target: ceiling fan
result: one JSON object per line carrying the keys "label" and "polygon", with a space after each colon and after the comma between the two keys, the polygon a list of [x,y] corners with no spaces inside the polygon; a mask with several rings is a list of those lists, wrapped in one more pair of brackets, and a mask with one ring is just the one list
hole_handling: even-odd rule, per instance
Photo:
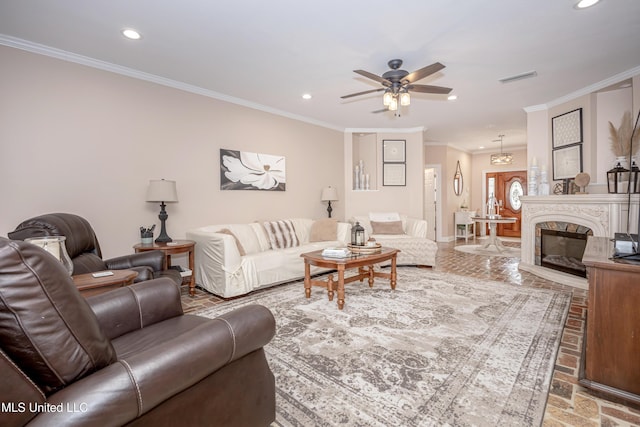
{"label": "ceiling fan", "polygon": [[399,59],[393,59],[388,62],[388,66],[392,69],[379,76],[363,70],[353,70],[358,74],[381,83],[383,87],[342,96],[341,98],[344,99],[376,92],[384,91],[383,99],[383,103],[387,108],[373,112],[396,111],[399,105],[410,105],[410,91],[416,92],[438,94],[448,94],[453,89],[444,87],[428,85],[414,84],[417,81],[435,73],[446,67],[442,64],[437,62],[410,73],[404,70],[400,69],[403,61]]}

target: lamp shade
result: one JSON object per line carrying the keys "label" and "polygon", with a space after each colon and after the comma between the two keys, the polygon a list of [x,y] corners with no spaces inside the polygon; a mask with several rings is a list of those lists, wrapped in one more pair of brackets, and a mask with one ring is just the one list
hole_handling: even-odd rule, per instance
{"label": "lamp shade", "polygon": [[150,180],[149,187],[148,186],[146,201],[149,202],[178,202],[176,183],[175,181],[167,180],[161,179],[163,180]]}
{"label": "lamp shade", "polygon": [[322,189],[321,200],[324,201],[336,201],[338,200],[338,196],[337,191],[335,188],[331,187],[326,187]]}

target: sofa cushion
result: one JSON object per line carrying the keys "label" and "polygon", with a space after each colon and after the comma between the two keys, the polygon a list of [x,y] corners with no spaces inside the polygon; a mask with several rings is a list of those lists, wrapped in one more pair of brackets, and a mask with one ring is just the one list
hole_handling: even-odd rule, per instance
{"label": "sofa cushion", "polygon": [[240,256],[242,256],[246,255],[246,253],[241,243],[238,239],[233,233],[232,231],[227,228],[223,228],[223,229],[216,231],[219,233],[229,235],[233,237],[235,241]]}
{"label": "sofa cushion", "polygon": [[291,220],[280,220],[278,221],[267,221],[263,223],[266,231],[271,243],[271,247],[274,249],[281,249],[299,246],[299,241],[295,231],[295,229]]}
{"label": "sofa cushion", "polygon": [[382,222],[374,221],[370,221],[372,229],[372,234],[385,234],[400,235],[404,234],[402,221],[398,220],[396,221],[388,221]]}
{"label": "sofa cushion", "polygon": [[370,212],[369,215],[369,221],[384,222],[400,221],[401,219],[400,214],[396,212]]}
{"label": "sofa cushion", "polygon": [[254,231],[258,241],[261,251],[266,251],[271,249],[271,243],[265,229],[263,224],[259,222],[255,222],[250,224],[249,224]]}
{"label": "sofa cushion", "polygon": [[116,361],[115,352],[108,338],[104,335],[95,315],[75,286],[64,266],[43,249],[29,243],[0,238],[0,347],[45,393],[49,394]]}
{"label": "sofa cushion", "polygon": [[324,219],[317,220],[313,222],[310,231],[309,242],[330,241],[337,240],[337,232],[338,224],[337,220],[328,218]]}

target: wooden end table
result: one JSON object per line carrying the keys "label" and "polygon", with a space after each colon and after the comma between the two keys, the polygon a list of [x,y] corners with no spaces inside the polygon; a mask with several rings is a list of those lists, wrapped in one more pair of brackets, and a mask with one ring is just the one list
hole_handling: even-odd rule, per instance
{"label": "wooden end table", "polygon": [[131,270],[110,270],[114,275],[99,277],[93,277],[93,273],[89,273],[71,276],[80,293],[85,297],[100,294],[116,288],[131,285],[136,277],[138,276],[138,272]]}
{"label": "wooden end table", "polygon": [[[327,289],[329,301],[332,301],[334,296],[334,290],[337,290],[338,296],[337,304],[339,309],[342,310],[345,302],[345,290],[344,285],[357,280],[361,282],[366,278],[368,278],[369,287],[373,287],[375,277],[390,278],[390,286],[392,290],[396,288],[397,273],[396,272],[396,259],[397,255],[400,251],[397,249],[383,247],[379,253],[353,255],[346,258],[331,258],[322,256],[322,250],[300,254],[305,263],[305,274],[304,285],[306,298],[310,298],[312,286],[319,286]],[[327,281],[322,280],[312,279],[310,273],[310,269],[311,265],[337,270],[338,274],[337,284],[333,278],[333,274],[329,274]],[[379,263],[391,260],[390,273],[374,271],[373,265]],[[357,274],[347,278],[344,277],[345,270],[358,268]]]}
{"label": "wooden end table", "polygon": [[195,296],[195,276],[194,255],[195,241],[189,240],[174,240],[173,242],[169,242],[146,244],[137,244],[133,247],[136,253],[155,250],[159,250],[163,251],[165,255],[164,268],[167,269],[171,267],[171,255],[188,253],[188,258],[189,268],[191,271],[191,275],[189,279],[189,296]]}

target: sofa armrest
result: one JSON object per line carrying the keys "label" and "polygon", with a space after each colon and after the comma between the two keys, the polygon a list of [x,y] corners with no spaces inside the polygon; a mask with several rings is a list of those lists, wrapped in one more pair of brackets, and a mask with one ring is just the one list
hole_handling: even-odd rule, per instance
{"label": "sofa armrest", "polygon": [[190,230],[186,234],[187,238],[196,242],[195,249],[195,271],[194,271],[196,283],[213,292],[225,290],[228,286],[227,281],[233,277],[237,280],[241,278],[238,274],[241,268],[242,258],[238,249],[234,236],[204,229]]}
{"label": "sofa armrest", "polygon": [[406,228],[405,233],[411,236],[421,238],[427,238],[427,221],[423,219],[411,218],[406,218]]}
{"label": "sofa armrest", "polygon": [[154,271],[159,271],[164,269],[164,263],[165,257],[163,252],[159,250],[154,250],[152,251],[148,251],[137,253],[127,255],[109,259],[104,261],[108,269],[129,269],[133,267],[147,266],[151,267]]}
{"label": "sofa armrest", "polygon": [[46,426],[55,425],[123,425],[144,414],[173,396],[183,391],[237,359],[262,348],[272,339],[275,333],[275,319],[267,308],[257,305],[249,305],[214,319],[202,323],[185,334],[119,361],[63,389],[49,397],[48,402],[53,405],[63,405],[63,409],[76,408],[77,412],[70,411],[41,413],[32,422],[36,425]]}
{"label": "sofa armrest", "polygon": [[95,314],[104,332],[110,340],[132,331],[183,314],[180,296],[180,291],[176,283],[168,278],[159,278],[116,289],[112,291],[88,297],[87,301]]}

